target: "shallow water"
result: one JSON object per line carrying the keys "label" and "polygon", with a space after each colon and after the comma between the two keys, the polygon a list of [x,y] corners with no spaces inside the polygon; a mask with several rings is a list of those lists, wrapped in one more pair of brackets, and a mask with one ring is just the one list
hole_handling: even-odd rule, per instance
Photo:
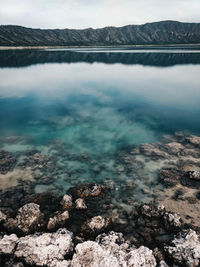
{"label": "shallow water", "polygon": [[[178,50],[174,53],[170,51],[156,51],[118,50],[109,51],[104,50],[79,49],[71,51],[0,51],[0,145],[2,149],[15,153],[36,149],[54,159],[58,172],[51,172],[55,179],[51,184],[45,185],[41,183],[36,185],[36,191],[55,190],[64,191],[71,186],[83,182],[92,181],[101,182],[107,179],[118,180],[118,185],[129,184],[130,193],[126,187],[126,194],[132,194],[136,185],[140,188],[149,188],[152,184],[157,187],[157,181],[153,175],[142,181],[118,171],[120,165],[116,158],[117,152],[135,145],[160,141],[163,135],[178,132],[185,132],[200,135],[200,51],[188,51]],[[141,174],[148,176],[145,172],[153,172],[154,166],[146,165],[145,171],[141,166]],[[142,197],[138,190],[138,198]]]}

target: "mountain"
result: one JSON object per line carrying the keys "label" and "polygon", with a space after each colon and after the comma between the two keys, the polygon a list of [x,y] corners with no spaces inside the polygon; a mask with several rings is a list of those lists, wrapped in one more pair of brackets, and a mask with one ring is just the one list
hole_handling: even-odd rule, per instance
{"label": "mountain", "polygon": [[32,49],[27,50],[21,49],[23,50],[0,50],[0,68],[17,67],[29,66],[34,64],[57,63],[78,63],[82,62],[87,63],[93,63],[97,62],[99,63],[114,64],[118,63],[127,65],[131,65],[138,64],[146,66],[154,66],[165,67],[184,64],[200,64],[200,53],[191,53],[187,52],[171,53],[162,52],[156,53],[157,52],[149,53],[150,52],[137,53],[125,52],[127,53],[119,52],[112,53],[104,52],[81,52],[81,53],[74,51],[64,51],[60,50],[56,51]]}
{"label": "mountain", "polygon": [[83,46],[106,45],[150,45],[185,44],[195,44],[200,43],[200,23],[183,23],[175,21],[160,21],[162,22],[147,23],[143,25],[129,25],[122,27],[107,27],[99,29],[94,29],[90,28],[82,30],[64,29],[56,29],[50,30],[26,28],[21,26],[7,25],[0,25],[0,46]]}

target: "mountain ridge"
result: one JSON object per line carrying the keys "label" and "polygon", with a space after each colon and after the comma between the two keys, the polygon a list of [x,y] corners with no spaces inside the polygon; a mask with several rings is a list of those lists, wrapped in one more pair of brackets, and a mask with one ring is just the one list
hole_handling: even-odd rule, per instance
{"label": "mountain ridge", "polygon": [[190,23],[167,20],[157,22],[147,23],[139,25],[127,25],[119,27],[109,26],[102,28],[92,29],[94,28],[80,29],[44,29],[28,28],[23,26],[13,25],[0,25],[0,46],[67,46],[84,45],[88,46],[97,45],[156,45],[179,44],[196,44],[200,43],[200,23]]}

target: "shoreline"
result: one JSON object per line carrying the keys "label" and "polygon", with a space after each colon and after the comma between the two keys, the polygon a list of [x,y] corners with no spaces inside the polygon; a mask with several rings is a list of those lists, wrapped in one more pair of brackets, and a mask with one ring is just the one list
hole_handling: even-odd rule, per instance
{"label": "shoreline", "polygon": [[119,48],[123,48],[140,49],[169,49],[167,48],[174,49],[192,49],[197,50],[195,49],[200,49],[200,44],[170,44],[166,45],[109,45],[111,46],[103,45],[95,45],[87,46],[89,45],[81,46],[47,46],[49,45],[45,46],[0,46],[0,50],[25,50],[25,49],[29,50],[48,49],[65,49],[84,48],[114,48],[118,49]]}

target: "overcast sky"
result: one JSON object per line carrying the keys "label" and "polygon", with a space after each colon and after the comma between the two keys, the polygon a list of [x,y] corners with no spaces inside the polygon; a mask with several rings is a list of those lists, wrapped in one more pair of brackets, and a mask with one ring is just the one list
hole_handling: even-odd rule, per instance
{"label": "overcast sky", "polygon": [[142,24],[148,22],[164,20],[176,20],[186,22],[200,22],[200,0],[0,0],[0,24],[9,24],[22,25],[27,27],[42,28],[85,28],[90,27],[97,28],[110,25],[113,26],[121,26],[129,24]]}

